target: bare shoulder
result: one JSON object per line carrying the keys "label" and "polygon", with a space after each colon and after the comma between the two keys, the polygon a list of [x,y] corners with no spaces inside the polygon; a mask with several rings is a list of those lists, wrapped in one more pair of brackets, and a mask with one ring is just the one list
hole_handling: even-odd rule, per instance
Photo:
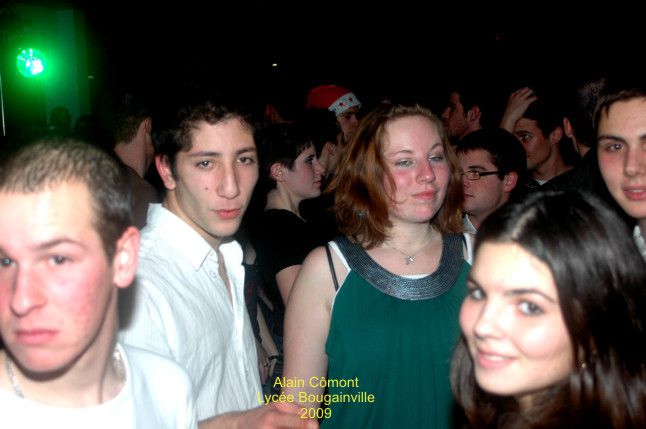
{"label": "bare shoulder", "polygon": [[325,246],[320,246],[313,249],[306,257],[303,263],[303,267],[306,267],[311,270],[319,270],[327,266],[327,258]]}
{"label": "bare shoulder", "polygon": [[[325,273],[329,271],[329,265],[327,261],[327,257],[325,247],[321,246],[314,249],[307,255],[295,280],[295,287],[307,283],[309,287],[319,287],[322,283],[326,283],[328,282],[319,281],[324,278]],[[330,276],[328,275],[330,282],[332,281]]]}
{"label": "bare shoulder", "polygon": [[[329,305],[334,297],[335,289],[331,271],[325,247],[321,246],[316,248],[310,252],[304,261],[294,283],[292,294],[297,296],[301,296],[305,295],[312,299],[319,301],[323,299],[324,304]],[[332,250],[331,254],[337,278],[340,284],[347,273],[342,263],[338,257]]]}
{"label": "bare shoulder", "polygon": [[[301,271],[310,271],[317,276],[318,276],[319,280],[325,279],[326,284],[329,279],[330,284],[333,284],[332,276],[332,272],[325,245],[314,249],[306,258],[303,264],[304,269],[307,264],[307,269]],[[347,275],[347,270],[344,264],[334,250],[330,249],[330,255],[334,270],[339,284],[341,284]]]}

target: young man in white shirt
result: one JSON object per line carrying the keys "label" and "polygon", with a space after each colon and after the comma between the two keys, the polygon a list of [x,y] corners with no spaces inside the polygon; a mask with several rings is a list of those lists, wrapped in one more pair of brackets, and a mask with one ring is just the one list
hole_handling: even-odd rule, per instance
{"label": "young man in white shirt", "polygon": [[117,292],[129,286],[136,272],[139,232],[133,225],[130,191],[126,172],[108,155],[88,145],[70,140],[41,142],[28,146],[4,161],[0,168],[0,207],[3,217],[0,227],[0,330],[5,347],[0,353],[0,406],[2,427],[39,428],[44,427],[91,428],[194,428],[197,424],[190,383],[185,372],[171,361],[145,351],[117,344],[118,315]]}
{"label": "young man in white shirt", "polygon": [[296,404],[279,403],[258,407],[262,400],[254,339],[244,301],[244,273],[241,247],[230,237],[237,231],[258,178],[258,161],[251,123],[243,114],[203,98],[180,103],[166,116],[156,120],[155,154],[156,165],[167,192],[162,205],[150,205],[147,224],[142,233],[142,241],[135,293],[122,309],[122,329],[120,337],[125,343],[139,346],[172,358],[187,370],[193,383],[200,428],[239,427],[307,427],[308,421],[301,419]]}

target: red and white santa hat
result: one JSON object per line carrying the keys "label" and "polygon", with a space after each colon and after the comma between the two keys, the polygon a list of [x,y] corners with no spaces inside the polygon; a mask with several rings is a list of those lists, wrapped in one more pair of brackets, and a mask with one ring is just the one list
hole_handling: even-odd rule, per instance
{"label": "red and white santa hat", "polygon": [[335,85],[323,85],[314,88],[309,91],[307,99],[307,108],[316,108],[327,109],[335,113],[336,117],[340,115],[348,109],[352,107],[361,107],[361,104],[354,93],[343,87]]}

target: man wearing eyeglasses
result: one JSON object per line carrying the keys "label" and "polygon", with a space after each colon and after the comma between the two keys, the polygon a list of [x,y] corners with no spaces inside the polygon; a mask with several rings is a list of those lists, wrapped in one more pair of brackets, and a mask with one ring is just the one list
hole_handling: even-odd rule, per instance
{"label": "man wearing eyeglasses", "polygon": [[461,171],[464,196],[463,205],[465,232],[468,254],[468,262],[471,262],[472,246],[477,229],[488,216],[508,201],[512,195],[520,191],[527,175],[525,153],[521,144],[511,133],[499,128],[477,130],[466,136],[459,144],[456,149]]}

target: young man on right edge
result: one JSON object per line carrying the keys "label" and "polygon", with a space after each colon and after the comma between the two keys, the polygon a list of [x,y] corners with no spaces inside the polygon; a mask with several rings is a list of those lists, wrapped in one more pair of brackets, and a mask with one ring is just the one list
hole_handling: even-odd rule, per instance
{"label": "young man on right edge", "polygon": [[637,86],[612,82],[606,86],[597,104],[594,121],[597,132],[599,169],[610,193],[624,211],[636,221],[633,236],[642,255],[646,261],[646,91],[646,87],[641,81]]}
{"label": "young man on right edge", "polygon": [[244,272],[241,247],[230,237],[237,231],[258,177],[258,163],[252,127],[243,114],[208,100],[190,100],[177,106],[166,119],[155,122],[159,133],[155,138],[156,165],[167,192],[163,204],[149,206],[147,225],[143,230],[139,267],[133,297],[125,302],[130,308],[122,307],[122,329],[120,337],[123,342],[151,350],[173,359],[187,370],[193,384],[200,428],[242,427],[287,428],[316,427],[316,422],[301,419],[298,406],[288,403],[274,403],[263,407],[254,339],[244,300]]}

